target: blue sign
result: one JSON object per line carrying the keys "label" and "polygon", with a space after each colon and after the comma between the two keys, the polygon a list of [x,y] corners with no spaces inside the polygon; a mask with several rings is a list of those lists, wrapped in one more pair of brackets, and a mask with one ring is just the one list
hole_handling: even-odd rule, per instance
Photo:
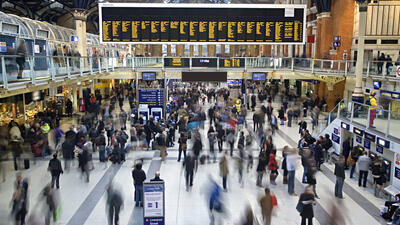
{"label": "blue sign", "polygon": [[79,37],[80,36],[71,35],[71,40],[69,41],[73,42],[78,43]]}
{"label": "blue sign", "polygon": [[371,141],[367,139],[365,139],[364,142],[364,146],[366,149],[370,149],[371,147]]}
{"label": "blue sign", "polygon": [[145,80],[155,80],[156,78],[156,72],[142,72],[142,79]]}
{"label": "blue sign", "polygon": [[7,49],[6,42],[0,42],[0,52],[4,52],[2,53],[7,52]]}
{"label": "blue sign", "polygon": [[337,135],[333,133],[332,132],[331,137],[332,141],[336,142],[336,143],[340,144],[340,137]]}
{"label": "blue sign", "polygon": [[334,36],[333,40],[334,38],[334,41],[340,41],[341,40],[341,36]]}
{"label": "blue sign", "polygon": [[376,148],[376,152],[381,153],[379,154],[383,154],[383,150],[384,150],[382,146],[377,145]]}
{"label": "blue sign", "polygon": [[334,128],[334,133],[338,135],[339,133],[339,132],[338,128]]}
{"label": "blue sign", "polygon": [[143,186],[143,195],[144,205],[143,209],[144,225],[165,225],[165,218],[164,187],[164,182],[146,182]]}
{"label": "blue sign", "polygon": [[139,104],[146,104],[150,107],[148,108],[155,107],[163,107],[164,105],[164,90],[162,89],[139,89]]}
{"label": "blue sign", "polygon": [[400,179],[400,168],[396,167],[395,168],[395,177],[398,179]]}
{"label": "blue sign", "polygon": [[266,78],[266,73],[258,72],[254,72],[253,75],[253,80],[265,80]]}
{"label": "blue sign", "polygon": [[362,137],[358,136],[356,136],[356,142],[360,144],[362,144]]}

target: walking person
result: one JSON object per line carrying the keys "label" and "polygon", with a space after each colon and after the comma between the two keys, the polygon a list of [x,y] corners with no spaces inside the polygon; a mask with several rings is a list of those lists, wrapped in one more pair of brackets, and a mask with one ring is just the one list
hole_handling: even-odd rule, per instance
{"label": "walking person", "polygon": [[268,161],[267,154],[265,150],[261,150],[259,156],[259,160],[257,168],[257,179],[256,184],[258,187],[262,187],[262,179],[268,165]]}
{"label": "walking person", "polygon": [[61,161],[58,159],[57,158],[57,153],[56,153],[54,154],[53,155],[53,160],[52,158],[49,162],[48,169],[50,172],[52,177],[51,184],[51,188],[54,188],[54,184],[56,183],[57,190],[58,189],[60,188],[59,184],[59,180],[60,174],[63,174],[63,170],[61,165]]}
{"label": "walking person", "polygon": [[13,195],[12,200],[12,208],[11,212],[15,219],[15,224],[18,225],[25,225],[25,218],[27,213],[28,195],[28,182],[22,177],[21,173],[17,173],[16,185],[16,189]]}
{"label": "walking person", "polygon": [[301,204],[301,210],[300,214],[302,219],[301,221],[301,225],[306,225],[306,224],[308,220],[308,225],[312,225],[313,223],[312,221],[314,216],[313,207],[316,204],[314,194],[310,186],[308,186],[307,188],[306,186],[305,192],[300,195],[299,202],[298,204]]}
{"label": "walking person", "polygon": [[122,196],[120,192],[116,190],[110,185],[107,189],[107,206],[106,204],[108,215],[108,225],[119,225],[119,213],[122,208],[123,208],[123,200]]}
{"label": "walking person", "polygon": [[217,133],[216,131],[215,133],[213,126],[210,126],[209,131],[208,129],[208,134],[207,134],[208,136],[210,152],[210,158],[212,155],[213,159],[214,164],[216,161],[216,155],[214,147],[215,143],[217,139],[216,137]]}
{"label": "walking person", "polygon": [[288,191],[289,195],[293,196],[297,196],[297,195],[294,190],[295,184],[295,173],[297,165],[298,158],[295,152],[295,150],[292,150],[288,152],[288,154],[286,158],[286,162],[288,173]]}
{"label": "walking person", "polygon": [[373,187],[374,189],[374,196],[379,198],[384,182],[385,184],[384,169],[382,165],[382,160],[379,156],[374,162],[372,166],[372,175],[374,179]]}
{"label": "walking person", "polygon": [[229,163],[228,156],[227,152],[225,152],[219,164],[220,171],[220,175],[222,178],[223,187],[224,191],[227,191],[227,177],[229,173]]}
{"label": "walking person", "polygon": [[270,192],[270,190],[269,188],[265,188],[264,193],[265,193],[259,201],[263,221],[263,225],[269,225],[271,224],[271,220],[273,207],[273,198]]}
{"label": "walking person", "polygon": [[143,207],[143,183],[146,179],[146,175],[144,171],[142,169],[142,163],[137,163],[135,166],[134,170],[132,172],[133,182],[134,180],[135,193],[134,198],[136,207]]}
{"label": "walking person", "polygon": [[186,185],[186,191],[189,191],[190,189],[193,185],[193,177],[195,165],[194,158],[193,154],[190,152],[186,157],[184,160],[185,175]]}
{"label": "walking person", "polygon": [[361,187],[361,185],[365,188],[366,186],[368,174],[369,169],[371,164],[371,160],[366,151],[365,151],[361,157],[359,157],[358,162],[359,173],[359,177],[358,186]]}
{"label": "walking person", "polygon": [[276,185],[276,183],[275,181],[279,173],[278,172],[278,164],[276,160],[276,150],[274,147],[271,151],[269,158],[269,163],[268,168],[270,171],[270,182],[272,185]]}
{"label": "walking person", "polygon": [[187,136],[185,132],[181,132],[180,135],[180,136],[178,140],[179,145],[178,150],[179,151],[178,156],[178,160],[176,161],[180,162],[181,158],[181,155],[183,151],[183,156],[184,156],[183,160],[185,161],[186,157],[187,143]]}
{"label": "walking person", "polygon": [[335,196],[338,198],[343,199],[343,195],[342,191],[344,183],[345,177],[345,160],[344,156],[340,156],[339,158],[339,162],[336,163],[334,171],[334,175],[336,176],[335,193]]}

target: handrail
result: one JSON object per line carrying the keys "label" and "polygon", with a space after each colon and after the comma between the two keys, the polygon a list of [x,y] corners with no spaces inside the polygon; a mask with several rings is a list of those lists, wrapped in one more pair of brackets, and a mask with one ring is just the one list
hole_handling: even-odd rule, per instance
{"label": "handrail", "polygon": [[[22,74],[24,82],[29,78],[30,82],[34,84],[40,80],[48,79],[49,76],[52,80],[60,79],[58,77],[64,77],[85,76],[87,73],[92,75],[96,73],[114,71],[118,69],[140,70],[141,69],[158,70],[181,69],[186,68],[200,70],[207,68],[215,69],[218,71],[221,69],[229,70],[234,69],[245,72],[260,71],[275,71],[296,72],[334,76],[355,76],[355,61],[349,60],[336,60],[290,57],[185,57],[118,57],[96,56],[27,56]],[[395,70],[395,65],[400,65],[400,62],[376,61],[370,61],[364,69],[364,76],[368,76],[385,79],[400,80],[396,75]],[[18,70],[22,66],[15,61],[22,56],[14,55],[2,55],[0,62],[1,66],[0,87],[8,88],[10,82],[20,81],[17,78]],[[192,61],[199,58],[204,59],[204,58],[217,59],[217,64],[212,66],[208,66],[194,67]],[[169,65],[165,63],[167,58],[184,58],[189,59],[189,63],[184,66]],[[232,66],[227,66],[219,61],[232,59]],[[390,68],[388,63],[390,63],[394,66]],[[240,63],[233,62],[238,59]]]}

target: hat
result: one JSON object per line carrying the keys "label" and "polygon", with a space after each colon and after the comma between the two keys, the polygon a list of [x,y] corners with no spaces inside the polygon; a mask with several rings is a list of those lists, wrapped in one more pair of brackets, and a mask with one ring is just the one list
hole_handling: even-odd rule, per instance
{"label": "hat", "polygon": [[373,89],[370,93],[371,96],[375,96],[376,95],[376,91],[374,90]]}

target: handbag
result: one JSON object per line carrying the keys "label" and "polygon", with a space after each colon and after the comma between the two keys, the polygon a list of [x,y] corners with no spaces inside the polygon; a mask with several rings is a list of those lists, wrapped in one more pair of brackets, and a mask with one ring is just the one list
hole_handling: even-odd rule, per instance
{"label": "handbag", "polygon": [[303,208],[303,204],[299,201],[296,206],[296,210],[300,213],[302,212]]}

